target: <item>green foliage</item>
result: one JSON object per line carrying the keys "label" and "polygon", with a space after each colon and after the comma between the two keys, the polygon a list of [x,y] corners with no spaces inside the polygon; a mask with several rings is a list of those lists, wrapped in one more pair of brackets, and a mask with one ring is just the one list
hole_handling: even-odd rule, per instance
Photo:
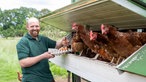
{"label": "green foliage", "polygon": [[51,12],[51,11],[47,9],[43,9],[39,12],[41,12],[39,17],[41,17],[46,15]]}
{"label": "green foliage", "polygon": [[[39,18],[39,17],[47,15],[47,14],[51,12],[47,9],[43,9],[40,11],[35,10],[37,9],[31,8],[22,7],[18,9],[6,10],[2,11],[0,10],[0,36],[2,36],[6,38],[9,37],[20,37],[22,36],[27,32],[26,27],[26,22],[27,18],[31,17],[35,17]],[[46,25],[48,26],[44,25],[46,24],[41,23],[41,30],[43,31],[40,33],[53,39],[55,39],[57,37],[57,38],[61,38],[61,37],[66,35],[67,33],[60,30],[51,26]],[[55,34],[56,36],[54,36]]]}
{"label": "green foliage", "polygon": [[43,30],[39,33],[50,38],[54,40],[58,40],[67,35],[69,33],[64,31],[63,31],[54,27],[47,25],[45,26],[41,25],[41,26]]}
{"label": "green foliage", "polygon": [[56,76],[67,77],[67,71],[63,68],[61,68],[61,67],[54,64],[50,62],[49,61],[50,65],[50,68],[53,74],[53,76]]}
{"label": "green foliage", "polygon": [[0,8],[0,21],[1,19],[0,24],[0,31],[1,29],[0,35],[4,35],[2,36],[7,38],[8,37],[21,36],[25,33],[26,33],[25,27],[27,18],[32,17],[36,17],[38,18],[44,15],[45,15],[50,12],[50,11],[46,9],[42,9],[41,11],[35,10],[37,9],[31,8],[22,7],[18,9],[6,10],[2,11]]}
{"label": "green foliage", "polygon": [[15,72],[20,71],[20,68],[17,57],[16,52],[15,44],[17,43],[17,39],[10,39],[8,40],[4,39],[0,39],[0,46],[1,44],[0,53],[0,67],[1,65],[0,70],[0,79],[1,77],[0,82],[17,82],[17,73]]}

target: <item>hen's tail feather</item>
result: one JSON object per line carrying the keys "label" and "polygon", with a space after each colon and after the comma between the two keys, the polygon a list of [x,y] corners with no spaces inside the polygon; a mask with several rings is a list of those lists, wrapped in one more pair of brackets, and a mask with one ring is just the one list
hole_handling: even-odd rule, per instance
{"label": "hen's tail feather", "polygon": [[21,76],[20,72],[17,72],[18,77],[17,75],[17,77],[20,82],[22,81],[22,74]]}

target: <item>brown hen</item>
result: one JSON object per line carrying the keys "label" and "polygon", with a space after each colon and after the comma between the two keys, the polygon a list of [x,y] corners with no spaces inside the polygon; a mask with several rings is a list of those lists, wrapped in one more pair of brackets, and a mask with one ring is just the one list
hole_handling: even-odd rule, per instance
{"label": "brown hen", "polygon": [[129,56],[138,49],[138,48],[132,45],[126,37],[125,35],[121,35],[122,33],[118,31],[117,31],[116,27],[111,26],[113,25],[102,24],[101,27],[102,34],[107,35],[108,38],[111,42],[111,46],[117,53],[118,55],[119,53],[119,60],[120,58],[124,59],[122,58],[127,58]]}
{"label": "brown hen", "polygon": [[94,32],[90,31],[90,40],[93,41],[94,41],[94,43],[98,44],[100,47],[99,53],[103,55],[104,55],[105,59],[109,60],[111,63],[116,63],[116,59],[118,58],[116,58],[118,55],[115,50],[111,47],[111,43],[106,36],[103,35],[97,32]]}
{"label": "brown hen", "polygon": [[76,33],[77,31],[78,33],[80,36],[80,37],[83,41],[88,47],[89,48],[93,51],[91,52],[93,52],[99,55],[98,59],[106,61],[111,61],[112,59],[112,57],[110,57],[106,50],[100,45],[104,45],[100,43],[103,43],[101,42],[95,42],[94,40],[90,40],[90,38],[91,38],[89,33],[91,33],[89,31],[85,29],[85,27],[79,24],[75,23],[74,23],[72,27],[75,31],[76,29]]}

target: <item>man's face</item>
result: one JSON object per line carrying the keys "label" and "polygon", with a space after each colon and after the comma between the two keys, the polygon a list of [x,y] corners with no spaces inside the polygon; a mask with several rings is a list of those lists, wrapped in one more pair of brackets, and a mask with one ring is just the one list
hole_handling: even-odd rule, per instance
{"label": "man's face", "polygon": [[29,22],[27,25],[27,29],[30,35],[35,38],[38,36],[40,29],[40,27],[39,22],[35,21],[33,22]]}

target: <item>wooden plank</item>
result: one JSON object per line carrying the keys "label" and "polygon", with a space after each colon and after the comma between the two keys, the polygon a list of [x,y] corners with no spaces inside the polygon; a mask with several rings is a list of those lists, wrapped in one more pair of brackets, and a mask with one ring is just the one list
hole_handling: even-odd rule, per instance
{"label": "wooden plank", "polygon": [[86,7],[86,6],[91,4],[91,5],[95,3],[97,4],[98,2],[98,4],[104,2],[105,2],[110,0],[82,0],[78,2],[77,2],[74,4],[69,5],[63,8],[59,9],[53,12],[55,13],[51,15],[56,17],[57,15],[61,15],[67,13],[75,11],[83,8]]}
{"label": "wooden plank", "polygon": [[[71,31],[71,24],[75,22],[83,24],[87,24],[93,26],[98,26],[104,23],[109,24],[111,24],[123,29],[128,28],[130,29],[135,28],[146,28],[146,22],[145,24],[146,18],[138,14],[133,11],[129,10],[129,9],[122,6],[118,4],[117,4],[111,0],[87,0],[85,1],[81,2],[83,3],[78,2],[79,5],[72,4],[70,8],[70,6],[66,6],[70,9],[64,10],[67,8],[64,8],[54,12],[56,14],[53,14],[49,16],[42,18],[41,17],[41,21],[42,21],[50,25],[52,25],[63,30],[67,31]],[[145,10],[141,10],[141,12],[145,12]],[[95,29],[98,28],[98,29],[101,27],[95,27]],[[121,0],[124,2],[126,1]],[[116,0],[118,1],[120,0]],[[122,3],[121,1],[120,3]],[[74,7],[75,5],[75,9]],[[82,4],[84,5],[81,5]],[[60,11],[62,12],[59,12]],[[60,14],[57,14],[58,13]],[[93,28],[94,30],[94,27]]]}
{"label": "wooden plank", "polygon": [[52,62],[59,66],[60,66],[70,71],[75,74],[84,78],[92,82],[98,82],[96,81],[101,82],[144,82],[146,81],[146,77],[130,73],[126,72],[121,73],[119,72],[118,71],[115,67],[116,66],[111,66],[109,63],[97,60],[90,59],[86,57],[81,57],[77,56],[74,54],[69,54],[65,55],[57,56],[54,58],[49,60]]}
{"label": "wooden plank", "polygon": [[146,11],[146,10],[145,10],[142,8],[132,3],[127,0],[111,0],[116,3],[117,3],[122,6],[125,7],[130,10],[143,16],[146,17],[146,13],[145,15]]}

